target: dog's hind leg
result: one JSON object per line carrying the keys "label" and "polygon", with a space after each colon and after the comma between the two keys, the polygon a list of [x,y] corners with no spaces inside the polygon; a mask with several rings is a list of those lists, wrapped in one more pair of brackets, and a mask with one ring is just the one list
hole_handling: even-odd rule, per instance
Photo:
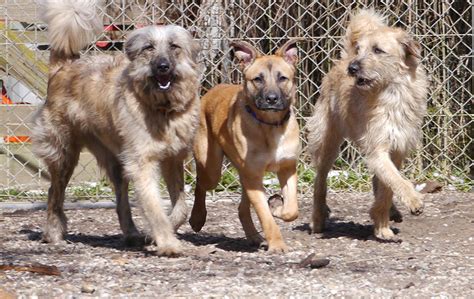
{"label": "dog's hind leg", "polygon": [[[403,222],[403,217],[401,213],[398,209],[393,201],[393,191],[392,193],[392,202],[389,213],[389,220],[394,222],[399,223]],[[377,197],[377,191],[379,187],[378,185],[382,183],[378,180],[377,180],[375,175],[374,174],[372,181],[374,196]]]}
{"label": "dog's hind leg", "polygon": [[140,234],[135,225],[132,218],[130,205],[128,195],[128,191],[129,181],[123,175],[123,168],[119,163],[114,161],[111,165],[108,165],[107,170],[108,175],[112,182],[114,186],[116,197],[116,210],[119,220],[120,226],[124,236],[125,243],[129,246],[135,246],[144,244],[143,236]]}
{"label": "dog's hind leg", "polygon": [[250,202],[248,197],[245,191],[242,195],[240,205],[239,203],[238,212],[239,218],[247,239],[254,245],[259,245],[265,240],[259,233],[256,229],[251,216],[250,206]]}
{"label": "dog's hind leg", "polygon": [[[403,216],[399,210],[398,209],[396,205],[392,199],[392,204],[390,210],[390,217],[389,219],[394,222],[399,223],[403,222]],[[399,171],[401,168],[402,164],[404,157],[405,156],[397,154],[393,154],[392,153],[391,158],[394,164],[397,168]]]}
{"label": "dog's hind leg", "polygon": [[413,187],[412,183],[402,177],[397,168],[401,165],[403,159],[403,155],[396,153],[389,154],[388,151],[382,150],[375,150],[367,155],[367,163],[370,169],[372,169],[377,177],[396,194],[400,196],[402,201],[410,210],[412,214],[417,215],[421,214],[423,210],[423,200],[422,202],[423,195],[417,192]]}
{"label": "dog's hind leg", "polygon": [[106,168],[108,175],[114,186],[116,197],[116,211],[118,216],[121,229],[123,233],[126,244],[130,246],[135,246],[143,244],[143,238],[137,229],[132,218],[130,205],[128,195],[129,180],[124,177],[123,168],[115,158],[111,158],[108,162]]}
{"label": "dog's hind leg", "polygon": [[[313,208],[312,217],[312,233],[322,233],[325,227],[325,221],[329,214],[329,209],[326,202],[327,190],[327,177],[330,170],[339,153],[339,149],[343,139],[337,128],[336,124],[331,123],[329,119],[329,112],[320,110],[328,108],[322,105],[317,107],[315,113],[310,121],[308,140],[310,151],[311,151],[316,172],[316,177],[314,183]],[[320,98],[320,101],[325,99]]]}
{"label": "dog's hind leg", "polygon": [[184,190],[184,170],[183,165],[184,161],[178,157],[170,158],[165,160],[160,163],[162,175],[163,175],[171,201],[172,205],[172,210],[170,214],[170,220],[173,227],[175,231],[185,222],[188,213],[188,209],[185,201],[186,197]]}
{"label": "dog's hind leg", "polygon": [[[321,233],[324,231],[326,218],[329,216],[329,209],[326,201],[327,193],[327,178],[330,170],[339,153],[339,147],[340,143],[335,140],[326,142],[336,142],[333,144],[328,144],[323,145],[322,154],[315,164],[316,172],[316,177],[314,183],[313,207],[312,218],[312,233]],[[331,149],[328,148],[330,145]]]}
{"label": "dog's hind leg", "polygon": [[206,196],[206,192],[216,188],[221,177],[221,173],[224,154],[217,141],[217,140],[212,139],[211,134],[207,129],[205,120],[201,120],[201,126],[198,131],[195,140],[197,141],[194,146],[194,156],[196,164],[196,169],[197,179],[195,191],[195,198],[189,222],[192,228],[195,232],[199,232],[206,222],[207,212],[205,202]]}
{"label": "dog's hind leg", "polygon": [[48,162],[46,161],[51,178],[51,184],[48,192],[47,223],[44,230],[43,237],[43,241],[50,243],[59,243],[62,241],[67,230],[67,220],[63,208],[65,196],[65,190],[79,159],[80,147],[75,145],[69,144],[68,146],[57,150],[57,154],[58,160],[53,162]]}
{"label": "dog's hind leg", "polygon": [[[123,175],[123,169],[117,169],[114,174],[116,177],[112,181],[114,185],[116,196],[117,205],[116,210],[119,220],[120,226],[124,236],[125,243],[129,246],[139,246],[145,243],[144,241],[144,237],[137,229],[134,223],[132,218],[130,205],[129,201],[128,194],[129,181]],[[118,177],[121,172],[122,177]]]}
{"label": "dog's hind leg", "polygon": [[393,191],[387,186],[376,176],[374,176],[372,181],[375,200],[373,205],[370,211],[370,215],[374,222],[374,234],[377,238],[385,240],[389,240],[393,239],[394,235],[393,231],[389,228],[389,221],[390,211],[392,204]]}
{"label": "dog's hind leg", "polygon": [[87,146],[96,158],[99,165],[106,170],[107,175],[114,186],[114,189],[116,197],[116,211],[118,216],[121,229],[124,236],[124,239],[127,245],[132,246],[141,245],[143,242],[143,238],[138,231],[132,219],[131,210],[128,195],[128,187],[129,183],[128,179],[124,177],[124,172],[123,167],[120,162],[112,152],[102,145],[100,141],[90,136]]}

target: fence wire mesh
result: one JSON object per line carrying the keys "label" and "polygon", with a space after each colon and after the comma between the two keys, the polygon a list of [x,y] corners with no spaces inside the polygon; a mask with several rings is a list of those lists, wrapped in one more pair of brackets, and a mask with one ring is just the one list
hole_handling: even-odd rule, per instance
{"label": "fence wire mesh", "polygon": [[[423,146],[412,155],[405,165],[403,173],[413,181],[438,180],[448,187],[466,191],[472,189],[473,161],[473,81],[472,68],[473,52],[472,1],[426,1],[416,0],[394,1],[320,1],[273,1],[253,0],[247,1],[205,0],[199,1],[107,0],[100,3],[105,32],[84,52],[106,52],[114,54],[122,50],[122,44],[128,32],[143,25],[173,23],[186,27],[201,42],[202,50],[201,58],[203,67],[202,92],[221,82],[240,82],[240,75],[230,56],[229,41],[244,39],[258,46],[265,53],[273,52],[289,38],[300,38],[298,77],[297,116],[302,129],[318,97],[321,80],[340,52],[339,42],[351,11],[365,7],[375,7],[388,17],[389,22],[410,30],[422,45],[423,63],[431,79],[428,114],[424,123]],[[29,138],[32,118],[38,105],[44,101],[46,95],[48,50],[47,27],[38,19],[36,4],[31,0],[0,0],[0,80],[2,91],[0,111],[0,199],[33,199],[46,196],[48,174],[32,153]],[[357,150],[346,142],[328,180],[332,191],[366,191],[370,189],[370,177]],[[68,189],[69,199],[111,197],[112,191],[91,154],[84,152]],[[309,195],[312,191],[313,171],[306,153],[306,136],[302,130],[301,139],[303,151],[299,165],[299,190],[302,195]],[[230,193],[239,192],[237,172],[227,163],[223,169],[223,177],[217,191]],[[195,181],[192,158],[186,163],[186,182],[190,191]],[[276,191],[278,185],[275,176],[269,175],[264,182],[270,192]]]}

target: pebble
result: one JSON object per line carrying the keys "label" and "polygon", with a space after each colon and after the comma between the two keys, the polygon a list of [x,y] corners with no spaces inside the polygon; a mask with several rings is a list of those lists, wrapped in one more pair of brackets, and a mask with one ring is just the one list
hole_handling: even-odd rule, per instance
{"label": "pebble", "polygon": [[[11,263],[25,264],[35,262],[57,266],[65,275],[61,277],[42,276],[26,272],[0,271],[0,288],[21,298],[46,297],[74,298],[89,297],[192,297],[275,297],[329,297],[333,291],[335,297],[430,297],[434,294],[450,297],[465,297],[472,283],[472,248],[473,237],[469,215],[473,212],[472,197],[458,193],[448,196],[444,193],[429,196],[447,219],[443,220],[433,215],[434,207],[418,218],[408,216],[407,221],[397,226],[404,242],[400,244],[384,243],[354,238],[353,232],[343,227],[356,228],[358,224],[372,224],[367,213],[372,203],[372,195],[366,194],[367,202],[352,194],[344,194],[344,200],[338,200],[342,195],[329,194],[329,201],[340,220],[329,219],[328,231],[319,238],[301,231],[310,222],[311,208],[310,198],[303,198],[300,218],[290,225],[279,224],[285,241],[292,251],[287,254],[273,254],[247,246],[242,228],[236,214],[238,203],[208,202],[208,221],[202,232],[195,234],[186,222],[181,228],[178,237],[186,249],[186,257],[173,259],[146,255],[141,248],[126,248],[122,247],[120,230],[115,210],[97,210],[65,211],[69,219],[68,243],[64,246],[53,246],[39,242],[41,229],[36,228],[44,222],[45,211],[31,212],[23,216],[12,217],[1,214],[4,221],[0,223],[0,264]],[[147,225],[139,213],[133,216],[139,230],[147,230]],[[314,259],[330,259],[330,265],[324,268],[314,268]],[[447,200],[454,195],[459,203],[459,207],[446,207]],[[297,265],[312,252],[315,254],[304,268]],[[23,227],[32,230],[29,234],[19,231]],[[255,225],[260,232],[258,219],[254,218]],[[358,208],[350,211],[346,206]],[[37,236],[34,240],[26,238]]]}
{"label": "pebble", "polygon": [[95,292],[96,291],[96,287],[90,284],[83,284],[81,287],[81,292],[84,293],[91,294]]}

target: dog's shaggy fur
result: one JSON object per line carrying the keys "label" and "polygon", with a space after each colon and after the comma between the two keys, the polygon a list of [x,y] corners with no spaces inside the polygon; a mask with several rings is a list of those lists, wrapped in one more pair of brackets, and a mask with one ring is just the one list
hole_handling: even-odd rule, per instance
{"label": "dog's shaggy fur", "polygon": [[[90,42],[94,35],[93,30],[101,24],[97,19],[95,1],[49,0],[43,3],[43,17],[47,23],[51,41],[51,64],[46,102],[38,113],[34,135],[34,150],[47,166],[51,176],[51,185],[48,196],[47,222],[43,237],[46,242],[58,242],[62,240],[66,231],[66,220],[63,207],[66,186],[78,161],[81,148],[86,147],[96,156],[99,165],[103,167],[115,188],[120,226],[127,241],[133,241],[140,236],[131,218],[127,192],[129,180],[133,181],[144,215],[150,226],[151,235],[157,244],[159,253],[167,255],[180,252],[180,244],[173,232],[185,221],[187,214],[185,200],[183,176],[183,161],[191,147],[195,130],[199,121],[199,75],[197,69],[196,58],[199,48],[187,31],[179,26],[150,26],[131,32],[125,44],[125,54],[115,56],[99,55],[79,58],[79,51]],[[159,165],[172,201],[173,208],[169,219],[161,205],[159,195]]]}
{"label": "dog's shaggy fur", "polygon": [[[334,161],[338,157],[339,148],[344,138],[350,139],[360,150],[365,157],[369,168],[375,174],[373,182],[375,201],[370,214],[375,223],[374,232],[376,237],[383,239],[391,239],[395,236],[389,226],[389,218],[393,194],[397,195],[413,214],[420,214],[423,208],[422,195],[415,191],[411,183],[402,177],[398,171],[406,155],[417,146],[421,136],[422,119],[425,113],[428,81],[423,68],[419,65],[420,47],[410,34],[401,29],[387,26],[383,18],[372,10],[364,10],[352,18],[343,41],[343,51],[340,59],[324,79],[322,84],[321,95],[315,106],[314,114],[307,124],[308,134],[308,148],[312,155],[317,172],[315,183],[312,232],[319,232],[323,230],[328,211],[326,204],[326,183],[327,175]],[[399,212],[394,207],[395,217],[400,218]]]}

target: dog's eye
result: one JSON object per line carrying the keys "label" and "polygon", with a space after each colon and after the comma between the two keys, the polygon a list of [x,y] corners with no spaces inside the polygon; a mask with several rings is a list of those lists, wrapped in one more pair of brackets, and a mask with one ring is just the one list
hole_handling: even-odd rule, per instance
{"label": "dog's eye", "polygon": [[373,51],[375,54],[380,54],[385,53],[383,50],[377,47],[375,47],[374,46]]}
{"label": "dog's eye", "polygon": [[284,76],[280,76],[278,79],[279,82],[286,82],[288,79],[288,77]]}
{"label": "dog's eye", "polygon": [[147,45],[144,47],[143,48],[144,51],[149,51],[154,49],[154,46],[150,44],[148,45]]}
{"label": "dog's eye", "polygon": [[251,80],[255,83],[258,83],[259,84],[263,82],[263,78],[259,76],[254,78]]}
{"label": "dog's eye", "polygon": [[180,49],[181,47],[175,44],[171,44],[170,47],[171,51],[172,50]]}

